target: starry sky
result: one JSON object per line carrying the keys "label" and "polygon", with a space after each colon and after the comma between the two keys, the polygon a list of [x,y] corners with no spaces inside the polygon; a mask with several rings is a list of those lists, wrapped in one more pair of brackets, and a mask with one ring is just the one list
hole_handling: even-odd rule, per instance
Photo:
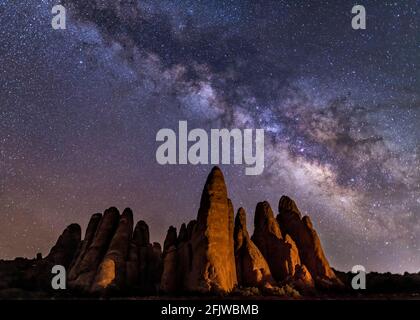
{"label": "starry sky", "polygon": [[[275,212],[281,194],[294,198],[302,212],[311,216],[331,264],[340,270],[351,270],[353,265],[363,265],[369,270],[399,272],[420,271],[420,1],[300,1],[243,1],[61,0],[67,11],[67,30],[53,30],[51,9],[59,0],[0,1],[0,258],[33,257],[38,252],[46,254],[66,225],[77,221],[85,229],[90,215],[112,206],[133,208],[136,220],[143,219],[150,225],[152,241],[162,241],[169,225],[179,225],[196,217],[202,188],[211,165],[159,165],[155,159],[157,131],[162,128],[177,129],[179,120],[187,120],[189,128],[265,128],[265,170],[261,176],[245,176],[245,166],[221,165],[235,209],[242,206],[247,210],[250,231],[257,201],[269,200]],[[351,8],[356,4],[364,5],[367,12],[367,30],[353,30]]]}

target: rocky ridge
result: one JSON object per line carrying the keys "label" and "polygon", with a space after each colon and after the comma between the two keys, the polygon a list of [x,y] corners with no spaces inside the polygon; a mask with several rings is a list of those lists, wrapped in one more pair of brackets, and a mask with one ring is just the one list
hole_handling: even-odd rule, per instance
{"label": "rocky ridge", "polygon": [[47,257],[36,262],[35,267],[30,269],[28,277],[38,281],[40,287],[48,287],[51,276],[51,265],[60,264],[66,267],[68,288],[78,293],[95,295],[131,293],[141,295],[196,293],[228,294],[240,287],[255,287],[264,290],[287,284],[302,292],[308,292],[318,289],[334,289],[342,287],[342,283],[328,263],[318,235],[308,216],[303,217],[293,200],[286,196],[281,196],[276,218],[269,203],[265,201],[257,204],[254,217],[254,234],[250,236],[247,229],[245,209],[239,208],[235,218],[233,205],[229,198],[223,174],[219,167],[214,167],[208,176],[202,193],[199,210],[196,219],[180,226],[179,234],[174,226],[169,227],[163,248],[157,243],[150,243],[149,226],[143,221],[139,221],[134,228],[132,209],[126,208],[121,215],[116,207],[111,207],[102,214],[98,213],[92,215],[82,241],[80,226],[75,223],[66,228]]}

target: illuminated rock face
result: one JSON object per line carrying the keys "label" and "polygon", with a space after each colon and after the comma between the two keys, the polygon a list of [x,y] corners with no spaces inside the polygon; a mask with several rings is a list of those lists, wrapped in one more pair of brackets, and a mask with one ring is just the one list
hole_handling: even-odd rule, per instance
{"label": "illuminated rock face", "polygon": [[84,292],[104,294],[129,290],[135,290],[143,294],[156,294],[161,276],[161,249],[159,244],[149,242],[149,230],[147,224],[143,221],[139,221],[133,233],[133,212],[128,208],[120,215],[117,209],[112,207],[106,210],[103,216],[95,213],[91,218],[87,228],[85,238],[80,244],[69,270],[68,277],[69,288]]}
{"label": "illuminated rock face", "polygon": [[233,209],[227,196],[227,191],[223,175],[221,171],[218,167],[214,167],[208,177],[202,195],[196,224],[192,233],[190,245],[193,253],[191,264],[191,270],[186,279],[184,286],[187,291],[200,292],[212,292],[221,293],[230,292],[237,283],[233,241]]}
{"label": "illuminated rock face", "polygon": [[96,214],[92,215],[85,233],[85,238],[81,243],[70,266],[68,277],[69,281],[74,281],[81,272],[80,266],[94,238],[97,229],[102,217],[101,212]]}
{"label": "illuminated rock face", "polygon": [[73,278],[69,280],[69,287],[75,289],[86,292],[90,291],[90,289],[97,273],[97,269],[102,261],[105,254],[117,228],[120,216],[118,210],[113,207],[106,210],[98,225],[93,239],[81,260],[79,264],[69,271]]}
{"label": "illuminated rock face", "polygon": [[97,275],[94,283],[92,291],[99,291],[104,290],[108,288],[115,282],[117,277],[116,264],[115,260],[109,258],[105,258],[103,262],[101,264]]}
{"label": "illuminated rock face", "polygon": [[126,208],[120,217],[118,227],[114,235],[103,260],[99,267],[91,289],[94,292],[105,290],[118,290],[124,288],[126,281],[126,263],[128,255],[129,245],[131,241],[133,230],[133,214],[131,209]]}
{"label": "illuminated rock face", "polygon": [[[165,241],[164,255],[163,276],[161,283],[161,290],[165,292],[184,291],[206,293],[229,293],[237,284],[237,278],[234,251],[234,217],[233,206],[227,195],[227,190],[222,172],[218,167],[214,167],[208,177],[203,190],[197,219],[181,227],[178,238],[175,237],[176,233],[171,235],[171,228]],[[176,274],[176,282],[171,279],[170,274]]]}
{"label": "illuminated rock face", "polygon": [[315,287],[315,283],[309,271],[306,266],[303,263],[302,265],[298,265],[296,266],[295,273],[291,281],[294,287],[300,291],[304,293],[308,292],[312,292]]}
{"label": "illuminated rock face", "polygon": [[295,202],[287,196],[282,196],[279,202],[279,213],[277,217],[277,220],[283,232],[289,234],[295,241],[301,258],[303,263],[307,268],[318,287],[327,287],[342,286],[341,282],[336,276],[330,266],[326,258],[319,238],[317,233],[313,227],[312,223],[309,217],[307,216],[302,217],[300,212]]}
{"label": "illuminated rock face", "polygon": [[264,201],[257,204],[254,219],[254,232],[252,239],[267,261],[274,278],[277,281],[284,281],[294,276],[295,266],[300,264],[300,258],[294,242],[291,238],[284,239],[281,231],[268,202]]}
{"label": "illuminated rock face", "polygon": [[111,207],[102,214],[95,214],[91,217],[83,241],[80,241],[80,227],[75,224],[69,226],[60,237],[48,256],[39,263],[40,267],[34,271],[33,277],[38,276],[46,268],[40,268],[48,263],[59,262],[68,267],[68,287],[87,293],[106,294],[112,293],[131,292],[140,295],[155,295],[159,293],[176,294],[185,292],[226,294],[230,292],[238,285],[265,288],[288,283],[304,292],[315,287],[329,288],[341,285],[327,261],[318,236],[308,217],[302,217],[294,201],[284,195],[279,201],[279,215],[275,218],[269,203],[265,201],[257,204],[254,219],[254,233],[250,238],[246,225],[246,215],[244,209],[240,208],[234,220],[233,205],[229,198],[223,174],[218,167],[214,167],[208,176],[203,190],[197,219],[181,226],[178,236],[175,226],[169,228],[162,250],[158,243],[150,243],[149,226],[142,220],[137,223],[133,233],[133,212],[128,208],[120,215],[116,208]]}
{"label": "illuminated rock face", "polygon": [[274,280],[272,277],[268,264],[260,251],[250,238],[246,225],[246,214],[244,209],[240,208],[237,213],[235,220],[234,239],[234,248],[238,284],[244,287],[270,287],[275,284]]}

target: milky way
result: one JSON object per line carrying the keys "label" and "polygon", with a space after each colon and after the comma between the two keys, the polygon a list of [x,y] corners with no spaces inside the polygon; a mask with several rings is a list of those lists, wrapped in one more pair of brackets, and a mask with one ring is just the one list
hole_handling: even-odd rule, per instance
{"label": "milky way", "polygon": [[177,128],[179,120],[187,120],[190,128],[265,128],[265,172],[259,176],[244,176],[244,166],[222,165],[233,204],[246,208],[250,229],[257,201],[268,200],[275,210],[282,193],[296,200],[303,213],[311,215],[332,265],[345,271],[360,263],[370,270],[401,272],[420,270],[420,1],[359,1],[367,10],[367,30],[351,29],[353,1],[244,1],[142,1],[68,0],[60,2],[67,8],[67,30],[53,30],[51,26],[53,0],[16,2],[0,0],[0,257],[33,256],[39,251],[46,254],[63,228],[69,223],[78,222],[85,227],[90,215],[111,206],[132,207],[136,218],[149,222],[153,240],[161,241],[169,225],[178,226],[196,216],[202,186],[211,165],[187,165],[161,166],[155,161],[156,133],[161,128]]}

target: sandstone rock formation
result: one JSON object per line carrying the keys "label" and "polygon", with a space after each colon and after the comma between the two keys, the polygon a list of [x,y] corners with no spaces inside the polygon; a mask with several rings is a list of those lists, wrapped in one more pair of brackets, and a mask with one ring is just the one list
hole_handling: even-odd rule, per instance
{"label": "sandstone rock formation", "polygon": [[68,268],[76,253],[77,249],[80,245],[81,239],[81,227],[77,224],[70,224],[59,237],[56,243],[50,251],[50,253],[43,259],[37,259],[33,267],[25,273],[23,282],[27,283],[27,288],[34,289],[36,288],[51,289],[51,276],[52,278],[51,270],[54,265],[61,265]]}
{"label": "sandstone rock formation", "polygon": [[234,220],[233,205],[228,197],[223,175],[220,168],[214,167],[208,177],[202,195],[197,220],[190,221],[187,226],[183,223],[177,238],[175,228],[169,228],[167,236],[165,240],[163,258],[163,273],[161,281],[161,291],[167,293],[176,292],[226,293],[231,291],[237,284],[237,280],[234,253],[234,240],[233,236],[234,226]]}
{"label": "sandstone rock formation", "polygon": [[277,219],[282,231],[290,235],[296,243],[303,263],[307,268],[318,286],[323,287],[341,286],[342,284],[340,280],[336,277],[327,260],[323,251],[320,240],[312,225],[311,219],[307,216],[302,217],[300,212],[295,202],[287,196],[282,196],[279,202],[279,212]]}
{"label": "sandstone rock formation", "polygon": [[264,201],[257,204],[254,222],[254,232],[252,239],[267,261],[271,271],[275,280],[280,281],[285,281],[294,276],[295,270],[295,266],[300,264],[300,258],[294,242],[290,237],[284,239],[278,224],[274,216],[271,208],[268,202]]}
{"label": "sandstone rock formation", "polygon": [[130,245],[127,264],[127,286],[133,291],[140,294],[156,294],[158,290],[162,270],[161,261],[161,249],[159,244],[150,244],[149,226],[141,219],[136,225]]}
{"label": "sandstone rock formation", "polygon": [[[177,272],[177,239],[176,228],[171,226],[168,231],[166,238],[164,242],[163,257],[163,271],[160,283],[160,290],[165,293],[172,293],[176,292],[177,288],[177,283],[178,279]],[[186,232],[185,225],[183,225],[185,229],[185,234]]]}
{"label": "sandstone rock formation", "polygon": [[157,242],[153,242],[147,262],[147,268],[146,266],[147,274],[146,272],[148,278],[146,282],[150,289],[147,291],[155,294],[159,292],[160,281],[162,274],[163,265],[162,264],[162,250],[161,245]]}
{"label": "sandstone rock formation", "polygon": [[100,221],[93,239],[83,258],[81,260],[78,266],[74,266],[75,270],[70,270],[70,274],[72,274],[74,278],[69,280],[69,287],[86,292],[90,291],[91,286],[97,272],[97,270],[108,248],[119,222],[119,212],[114,206],[105,211],[103,216]]}
{"label": "sandstone rock formation", "polygon": [[54,265],[62,265],[67,268],[72,261],[78,247],[81,241],[81,227],[77,224],[70,224],[59,237],[56,243],[50,251],[49,255],[44,259]]}
{"label": "sandstone rock formation", "polygon": [[184,222],[181,226],[178,236],[176,240],[177,243],[180,243],[188,240],[189,239],[186,225]]}
{"label": "sandstone rock formation", "polygon": [[244,287],[270,287],[275,284],[274,280],[272,277],[268,264],[260,251],[250,238],[247,230],[246,221],[246,214],[244,208],[239,208],[235,219],[234,238],[234,248],[236,268],[238,284]]}
{"label": "sandstone rock formation", "polygon": [[177,291],[179,292],[186,291],[186,283],[188,280],[189,275],[192,270],[192,266],[193,252],[191,240],[192,235],[194,228],[196,224],[196,220],[192,220],[185,227],[185,223],[181,226],[177,241],[177,257],[176,261],[177,269]]}
{"label": "sandstone rock formation", "polygon": [[313,293],[315,287],[315,283],[309,271],[305,265],[296,265],[295,273],[291,281],[292,285],[301,292],[304,293]]}
{"label": "sandstone rock formation", "polygon": [[148,225],[142,220],[137,223],[133,231],[133,212],[128,208],[120,215],[118,210],[113,207],[106,210],[103,215],[98,213],[91,217],[82,242],[80,228],[76,223],[67,227],[47,256],[25,265],[24,276],[15,277],[20,281],[32,283],[34,288],[50,288],[52,264],[63,264],[68,270],[68,287],[83,293],[153,295],[160,293],[177,295],[184,293],[230,293],[236,286],[268,288],[278,285],[289,284],[305,293],[311,291],[316,284],[316,288],[330,288],[340,286],[341,282],[330,267],[323,251],[319,238],[308,217],[302,217],[294,201],[284,195],[279,201],[279,214],[276,219],[268,202],[257,203],[254,220],[254,232],[251,239],[247,231],[245,210],[240,207],[234,220],[233,205],[229,198],[223,175],[220,169],[215,166],[208,176],[202,194],[197,219],[181,225],[178,235],[175,227],[169,227],[163,246],[163,253],[159,243],[151,243]]}
{"label": "sandstone rock formation", "polygon": [[191,244],[193,256],[192,259],[191,271],[188,275],[185,286],[188,291],[205,292],[230,292],[237,283],[233,243],[233,214],[232,207],[228,200],[227,191],[223,175],[221,171],[218,167],[214,167],[208,177],[202,195],[197,219],[197,223],[192,231]]}
{"label": "sandstone rock formation", "polygon": [[101,213],[97,213],[92,216],[88,224],[85,234],[84,240],[80,243],[73,260],[69,268],[68,279],[73,280],[76,278],[80,271],[80,264],[89,248],[93,240],[96,231],[100,221],[101,221],[102,215]]}
{"label": "sandstone rock formation", "polygon": [[120,217],[118,227],[109,246],[106,254],[99,267],[91,289],[94,292],[99,292],[107,289],[110,290],[118,290],[123,289],[126,283],[126,263],[131,239],[133,231],[133,214],[130,208],[126,208]]}
{"label": "sandstone rock formation", "polygon": [[170,226],[168,230],[167,235],[164,241],[164,243],[163,252],[167,251],[171,246],[176,246],[177,242],[177,231],[175,227],[171,226]]}
{"label": "sandstone rock formation", "polygon": [[[146,273],[146,268],[147,264],[145,260],[148,256],[147,251],[150,251],[151,244],[150,243],[150,238],[148,225],[141,219],[136,225],[133,234],[132,240],[130,244],[127,265],[127,286],[134,291],[141,289],[145,289],[146,285],[147,278]],[[140,262],[140,256],[142,256],[142,260]]]}
{"label": "sandstone rock formation", "polygon": [[95,213],[91,218],[87,228],[85,238],[80,244],[68,274],[69,287],[85,293],[95,293],[104,294],[134,291],[138,294],[157,294],[162,272],[162,254],[160,245],[156,243],[150,244],[149,228],[144,221],[138,221],[133,233],[133,212],[128,208],[120,215],[117,209],[113,207],[106,210],[103,216]]}

